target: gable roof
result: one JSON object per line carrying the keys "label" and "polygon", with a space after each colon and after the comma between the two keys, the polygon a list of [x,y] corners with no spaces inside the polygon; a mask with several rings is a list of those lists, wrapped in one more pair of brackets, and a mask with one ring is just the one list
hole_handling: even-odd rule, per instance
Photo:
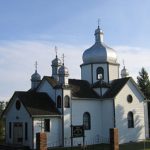
{"label": "gable roof", "polygon": [[108,90],[103,96],[103,98],[114,98],[120,91],[129,80],[131,78],[129,77],[125,78],[122,78],[113,80],[111,84],[109,89]]}
{"label": "gable roof", "polygon": [[58,83],[53,77],[48,76],[44,76],[42,80],[44,80],[44,79],[48,81],[54,88]]}
{"label": "gable roof", "polygon": [[114,98],[121,90],[130,79],[131,82],[136,88],[140,94],[144,97],[145,97],[135,82],[132,78],[133,77],[125,77],[127,78],[122,78],[114,80],[112,82],[109,89],[108,90],[103,96],[103,98]]}
{"label": "gable roof", "polygon": [[[71,89],[71,94],[73,97],[84,98],[99,98],[98,94],[94,91],[88,81],[75,79],[69,79],[69,86],[66,87]],[[47,80],[50,85],[52,85],[53,88],[63,88],[63,86],[59,85],[57,81],[52,77],[48,76],[44,76],[42,80],[45,80],[43,79]]]}
{"label": "gable roof", "polygon": [[49,115],[60,115],[60,113],[55,106],[55,104],[52,100],[46,93],[40,92],[31,91],[25,92],[20,91],[18,92],[19,91],[15,92],[9,103],[12,101],[14,96],[18,97],[18,98],[22,103],[28,112],[31,116],[39,116],[44,115],[42,116]]}
{"label": "gable roof", "polygon": [[[53,78],[55,77],[48,76],[44,76],[40,82],[36,89],[35,88],[34,90],[35,91],[39,88],[43,81],[46,80],[54,89],[58,84],[58,82]],[[31,88],[29,91],[33,91],[33,88],[32,90]]]}
{"label": "gable roof", "polygon": [[88,81],[82,80],[73,79],[69,79],[69,85],[71,89],[71,93],[73,97],[84,98],[99,98],[99,95],[93,90]]}

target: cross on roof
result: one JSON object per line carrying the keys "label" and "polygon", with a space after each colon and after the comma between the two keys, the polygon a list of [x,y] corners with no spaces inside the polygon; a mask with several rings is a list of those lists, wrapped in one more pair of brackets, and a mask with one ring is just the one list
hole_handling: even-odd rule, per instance
{"label": "cross on roof", "polygon": [[123,58],[123,66],[125,66],[125,62]]}
{"label": "cross on roof", "polygon": [[65,56],[66,55],[62,54],[62,62],[64,66],[64,60]]}
{"label": "cross on roof", "polygon": [[36,60],[35,65],[35,69],[37,72],[37,68],[38,64]]}
{"label": "cross on roof", "polygon": [[100,19],[98,19],[98,28],[100,24]]}
{"label": "cross on roof", "polygon": [[57,54],[58,50],[57,46],[55,46],[55,50],[56,56],[57,58]]}

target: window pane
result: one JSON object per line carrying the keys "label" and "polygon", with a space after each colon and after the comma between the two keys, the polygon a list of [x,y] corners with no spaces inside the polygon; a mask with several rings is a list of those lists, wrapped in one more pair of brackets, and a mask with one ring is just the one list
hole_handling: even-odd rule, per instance
{"label": "window pane", "polygon": [[84,128],[85,130],[89,130],[91,127],[91,122],[90,115],[87,111],[85,114],[84,112],[83,118],[83,122]]}
{"label": "window pane", "polygon": [[11,122],[9,122],[9,138],[11,138],[12,128]]}
{"label": "window pane", "polygon": [[100,80],[100,79],[104,79],[104,71],[102,67],[98,67],[97,70],[97,79]]}
{"label": "window pane", "polygon": [[57,99],[57,108],[61,108],[61,96],[58,96]]}
{"label": "window pane", "polygon": [[134,120],[133,113],[131,112],[129,112],[127,117],[128,119],[128,128],[134,128]]}
{"label": "window pane", "polygon": [[46,132],[50,132],[50,119],[45,119],[44,122],[44,131]]}
{"label": "window pane", "polygon": [[25,126],[25,140],[29,139],[28,138],[28,125],[26,121]]}

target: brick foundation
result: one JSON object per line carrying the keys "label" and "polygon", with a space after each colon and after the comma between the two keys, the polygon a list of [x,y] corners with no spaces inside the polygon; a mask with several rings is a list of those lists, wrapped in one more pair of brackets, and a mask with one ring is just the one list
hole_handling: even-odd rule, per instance
{"label": "brick foundation", "polygon": [[118,130],[117,128],[114,128],[110,129],[110,144],[111,150],[119,150],[119,143]]}
{"label": "brick foundation", "polygon": [[41,133],[36,133],[36,150],[47,150],[47,137],[46,133],[39,132]]}

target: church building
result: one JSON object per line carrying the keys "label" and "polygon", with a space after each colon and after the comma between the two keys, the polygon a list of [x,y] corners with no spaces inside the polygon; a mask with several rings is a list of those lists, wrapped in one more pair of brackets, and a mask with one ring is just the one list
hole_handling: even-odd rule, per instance
{"label": "church building", "polygon": [[105,143],[109,143],[109,132],[110,128],[118,128],[119,134],[119,144],[126,143],[133,141],[144,140],[147,136],[148,131],[147,118],[147,110],[146,103],[144,103],[144,96],[133,79],[129,75],[125,65],[120,74],[119,68],[119,64],[117,61],[117,55],[115,50],[107,46],[104,42],[104,34],[99,25],[95,32],[95,43],[89,48],[85,50],[82,57],[83,63],[80,65],[81,69],[81,79],[69,79],[69,70],[65,65],[63,61],[58,58],[57,54],[51,65],[52,69],[52,76],[45,76],[41,79],[36,67],[35,72],[31,77],[31,88],[27,91],[16,91],[11,98],[8,105],[3,114],[3,117],[5,121],[6,135],[6,143],[13,144],[19,144],[27,146],[31,148],[36,148],[36,133],[41,132],[45,132],[47,136],[47,143],[48,147],[61,146],[68,147],[72,145],[76,146],[83,143],[83,138],[81,137],[72,138],[72,126],[84,126],[84,141],[86,145]]}

